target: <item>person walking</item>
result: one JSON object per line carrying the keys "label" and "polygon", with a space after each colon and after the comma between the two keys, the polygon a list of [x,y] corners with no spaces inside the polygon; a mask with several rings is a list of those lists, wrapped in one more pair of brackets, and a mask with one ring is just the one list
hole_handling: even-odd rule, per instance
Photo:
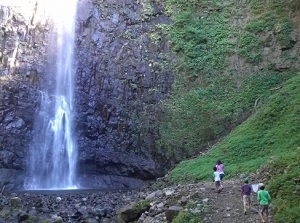
{"label": "person walking", "polygon": [[246,216],[247,212],[247,208],[248,210],[250,209],[251,199],[252,188],[250,184],[249,186],[249,180],[250,179],[246,178],[244,179],[244,183],[241,188],[241,194],[243,199],[244,213]]}
{"label": "person walking", "polygon": [[214,173],[213,171],[213,176],[215,184],[215,187],[218,193],[220,193],[221,189],[220,184],[220,179],[219,172],[218,172],[216,167],[213,167]]}
{"label": "person walking", "polygon": [[[268,223],[269,223],[269,205],[271,201],[271,198],[269,192],[265,190],[265,186],[262,184],[259,188],[259,190],[257,194],[257,200],[259,201],[260,207],[259,213],[263,223],[267,222]],[[266,219],[266,221],[265,222],[264,215]]]}
{"label": "person walking", "polygon": [[224,187],[223,183],[224,173],[224,164],[220,161],[222,160],[218,160],[216,163],[216,167],[218,172],[219,172],[220,180],[220,186],[222,190]]}

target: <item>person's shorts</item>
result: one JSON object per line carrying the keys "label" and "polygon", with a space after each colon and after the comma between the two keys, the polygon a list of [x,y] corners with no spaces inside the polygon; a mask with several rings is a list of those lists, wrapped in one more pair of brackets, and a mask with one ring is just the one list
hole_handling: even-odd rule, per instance
{"label": "person's shorts", "polygon": [[224,174],[219,174],[220,179],[223,180],[224,176]]}
{"label": "person's shorts", "polygon": [[243,195],[243,199],[244,207],[248,205],[250,206],[251,201],[250,196],[251,195]]}
{"label": "person's shorts", "polygon": [[265,213],[268,217],[269,213],[269,205],[260,205],[260,212],[263,213]]}

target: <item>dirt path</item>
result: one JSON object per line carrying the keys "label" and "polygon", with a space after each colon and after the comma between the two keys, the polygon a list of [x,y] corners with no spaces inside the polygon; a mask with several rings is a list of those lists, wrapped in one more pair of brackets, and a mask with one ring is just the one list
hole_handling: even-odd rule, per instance
{"label": "dirt path", "polygon": [[246,215],[244,215],[243,208],[243,203],[240,190],[241,185],[240,185],[235,182],[225,182],[224,188],[221,193],[217,193],[213,188],[212,185],[207,185],[205,196],[208,198],[209,211],[204,219],[204,223],[251,223],[260,223],[262,222],[258,213],[258,203],[256,199],[256,193],[252,193],[251,199],[252,203],[251,208]]}
{"label": "dirt path", "polygon": [[[143,213],[137,222],[140,223],[164,223],[171,222],[181,209],[194,214],[202,219],[201,223],[262,223],[258,211],[259,206],[257,199],[257,193],[253,192],[251,198],[252,202],[251,207],[245,216],[244,212],[241,192],[242,180],[228,181],[230,180],[224,182],[224,189],[219,193],[215,190],[213,182],[201,182],[193,184],[187,184],[172,186],[150,192],[147,190],[141,193],[138,197],[143,197],[146,199],[151,201],[151,208]],[[126,208],[128,209],[123,209],[121,213],[130,213],[131,207]],[[194,220],[193,222],[198,223]]]}

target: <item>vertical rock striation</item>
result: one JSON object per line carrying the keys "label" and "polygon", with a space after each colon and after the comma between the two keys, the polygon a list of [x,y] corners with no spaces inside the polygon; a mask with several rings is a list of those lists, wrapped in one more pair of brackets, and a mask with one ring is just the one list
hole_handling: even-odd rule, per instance
{"label": "vertical rock striation", "polygon": [[34,121],[34,114],[39,102],[39,94],[38,90],[42,83],[42,74],[46,64],[47,36],[47,30],[49,25],[46,20],[37,17],[38,15],[37,6],[34,1],[29,1],[24,9],[21,2],[12,1],[0,2],[0,119],[1,117],[0,128],[0,185],[5,184],[7,188],[15,186],[14,182],[18,181],[19,186],[22,183],[26,166],[28,146],[32,137],[32,129]]}
{"label": "vertical rock striation", "polygon": [[[75,58],[77,62],[75,102],[76,109],[75,120],[76,134],[79,152],[79,164],[78,171],[82,180],[89,180],[99,187],[106,181],[110,181],[109,186],[114,186],[114,176],[119,176],[117,185],[132,186],[126,177],[131,177],[145,180],[154,178],[163,173],[163,168],[157,161],[158,157],[155,146],[155,139],[157,135],[156,123],[160,112],[158,103],[166,97],[171,88],[172,78],[168,70],[169,64],[169,50],[168,41],[164,36],[161,28],[156,25],[169,23],[169,19],[163,14],[161,6],[154,1],[136,1],[132,0],[120,1],[114,0],[98,1],[80,0],[76,28],[77,33]],[[38,1],[28,0],[26,5],[24,1],[15,1],[0,4],[0,112],[1,116],[0,131],[0,185],[6,184],[8,188],[17,188],[21,186],[27,171],[29,146],[34,134],[33,128],[35,116],[41,100],[40,90],[54,86],[45,75],[54,67],[47,63],[54,56],[48,41],[51,37],[49,32],[51,24],[43,14]],[[109,180],[105,180],[101,175],[110,175]]]}
{"label": "vertical rock striation", "polygon": [[169,19],[164,15],[160,6],[153,1],[93,1],[93,4],[82,4],[79,9],[78,18],[77,60],[78,64],[76,98],[78,111],[77,123],[79,150],[79,169],[82,174],[106,174],[119,175],[144,179],[152,179],[162,174],[163,169],[155,159],[155,139],[157,135],[156,122],[159,115],[158,103],[165,98],[170,91],[172,80],[168,67],[170,62],[168,40],[161,34],[157,25],[169,23]]}

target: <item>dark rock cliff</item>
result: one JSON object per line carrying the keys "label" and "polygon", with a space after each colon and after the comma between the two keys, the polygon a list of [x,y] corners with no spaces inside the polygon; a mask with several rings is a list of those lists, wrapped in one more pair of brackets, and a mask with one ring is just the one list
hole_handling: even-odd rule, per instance
{"label": "dark rock cliff", "polygon": [[106,173],[137,177],[144,179],[151,179],[162,173],[158,164],[151,158],[151,151],[154,144],[152,131],[142,131],[140,126],[149,124],[140,120],[143,114],[149,115],[148,119],[156,115],[156,105],[169,92],[171,84],[171,76],[162,65],[166,59],[169,49],[167,40],[160,38],[156,44],[150,36],[155,34],[156,24],[168,23],[168,18],[161,12],[159,6],[154,4],[149,1],[147,6],[131,1],[109,1],[101,3],[101,1],[94,1],[94,5],[85,5],[80,8],[78,22],[77,57],[78,65],[76,98],[78,110],[77,123],[78,140],[80,151],[79,170],[94,173]]}
{"label": "dark rock cliff", "polygon": [[30,9],[30,13],[26,12],[16,5],[0,5],[0,80],[0,112],[1,116],[0,131],[0,168],[1,184],[9,184],[18,181],[18,183],[22,182],[24,173],[26,169],[26,162],[28,146],[31,140],[34,121],[34,115],[35,111],[38,107],[39,88],[41,83],[41,75],[45,67],[46,61],[45,55],[47,43],[47,32],[46,32],[48,24],[35,21],[36,8],[35,4],[28,4],[28,9]]}
{"label": "dark rock cliff", "polygon": [[[125,177],[131,177],[145,180],[153,179],[163,173],[164,168],[155,154],[155,124],[160,111],[157,105],[159,101],[165,98],[170,90],[172,77],[168,69],[170,59],[168,42],[162,34],[157,24],[164,24],[169,22],[168,18],[162,13],[160,6],[153,1],[146,1],[142,2],[129,0],[123,1],[112,0],[102,1],[95,1],[80,0],[78,7],[76,50],[76,90],[75,94],[76,108],[75,132],[79,150],[78,171],[81,177],[92,178],[97,181],[97,176],[106,175],[115,175]],[[19,187],[26,176],[27,164],[27,153],[32,139],[35,113],[39,109],[40,91],[47,85],[51,84],[51,64],[46,63],[53,52],[49,43],[51,24],[42,14],[38,4],[28,0],[27,11],[22,10],[24,5],[0,5],[0,104],[1,121],[0,126],[0,184],[5,184],[10,188]]]}

